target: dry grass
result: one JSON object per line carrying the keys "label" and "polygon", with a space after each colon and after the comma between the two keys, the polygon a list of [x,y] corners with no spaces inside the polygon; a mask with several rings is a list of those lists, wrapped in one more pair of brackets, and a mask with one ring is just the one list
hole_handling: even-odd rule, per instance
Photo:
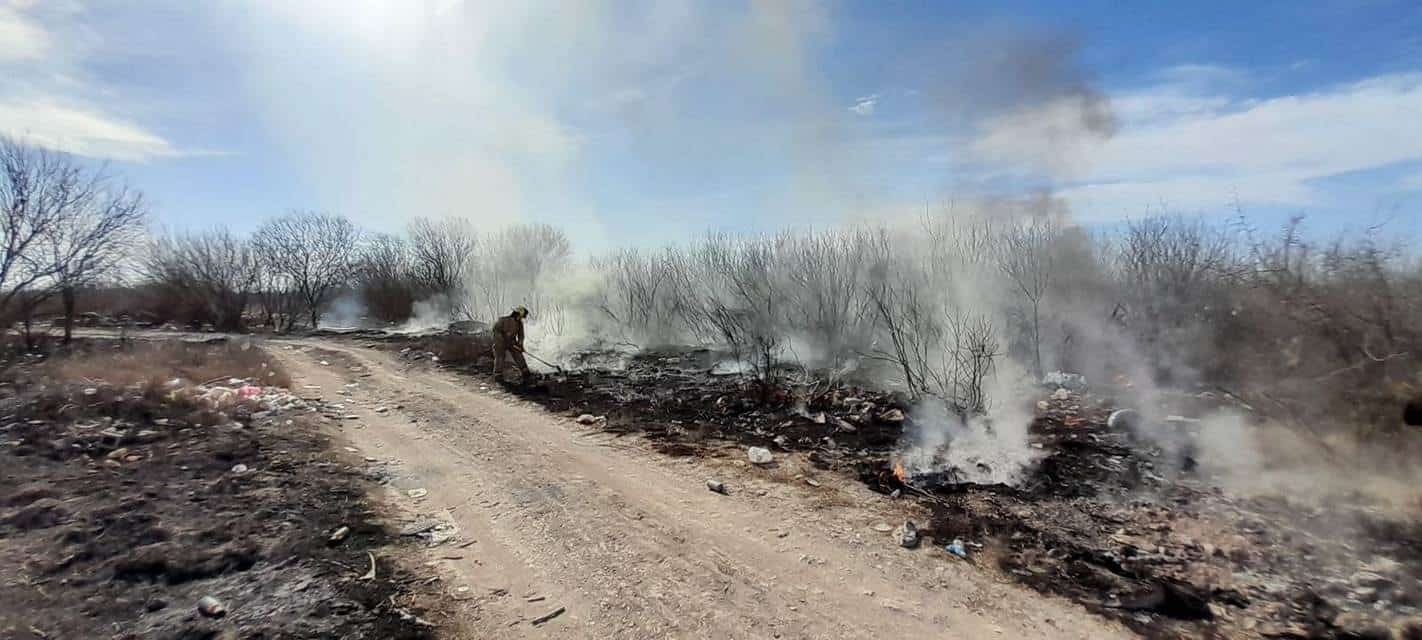
{"label": "dry grass", "polygon": [[87,381],[125,387],[138,385],[148,389],[161,389],[169,380],[180,379],[192,383],[200,383],[238,378],[251,379],[263,386],[290,387],[290,376],[262,350],[247,344],[198,344],[178,342],[135,343],[100,342],[86,343],[69,356],[52,359],[41,368],[41,375],[60,382]]}

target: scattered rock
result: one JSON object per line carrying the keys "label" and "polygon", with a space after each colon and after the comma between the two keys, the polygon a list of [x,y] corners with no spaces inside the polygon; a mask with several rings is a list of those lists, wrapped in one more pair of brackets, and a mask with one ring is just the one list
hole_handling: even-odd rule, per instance
{"label": "scattered rock", "polygon": [[773,463],[773,456],[770,450],[766,448],[753,446],[748,448],[748,456],[749,460],[752,464],[763,465]]}
{"label": "scattered rock", "polygon": [[805,481],[809,486],[814,487],[820,487],[821,485],[819,482],[811,478],[806,478]]}
{"label": "scattered rock", "polygon": [[1373,571],[1361,570],[1356,572],[1350,577],[1350,581],[1354,584],[1366,587],[1381,587],[1393,584],[1393,580]]}
{"label": "scattered rock", "polygon": [[583,414],[574,419],[578,424],[587,425],[596,425],[605,424],[607,420],[605,416],[597,416],[590,414]]}
{"label": "scattered rock", "polygon": [[906,417],[903,411],[897,408],[893,408],[883,413],[879,416],[879,420],[886,423],[895,424],[901,423],[905,421]]}
{"label": "scattered rock", "polygon": [[1394,574],[1402,569],[1402,564],[1390,558],[1379,556],[1369,563],[1363,564],[1360,568],[1365,571],[1372,572],[1385,575]]}
{"label": "scattered rock", "polygon": [[230,471],[234,474],[241,474],[246,473],[249,469],[247,465],[243,464],[237,464],[232,467]]}
{"label": "scattered rock", "polygon": [[1403,618],[1392,626],[1392,638],[1396,640],[1422,640],[1422,617],[1414,617]]}
{"label": "scattered rock", "polygon": [[206,617],[213,618],[221,618],[226,615],[227,610],[223,603],[211,596],[204,596],[197,602],[197,608],[200,614]]}
{"label": "scattered rock", "polygon": [[909,549],[915,548],[919,545],[920,538],[915,524],[911,521],[906,520],[904,523],[894,530],[893,537],[901,547]]}
{"label": "scattered rock", "polygon": [[417,499],[425,497],[428,493],[427,489],[421,488],[417,488],[415,489],[411,489],[406,492],[409,497]]}
{"label": "scattered rock", "polygon": [[[1335,618],[1332,624],[1347,637],[1352,638],[1384,640],[1392,640],[1393,636],[1390,630],[1373,616],[1358,612],[1346,612]],[[1396,636],[1400,638],[1406,636]]]}
{"label": "scattered rock", "polygon": [[435,519],[429,519],[416,522],[402,527],[399,533],[402,536],[415,536],[429,531],[440,525],[442,521]]}
{"label": "scattered rock", "polygon": [[126,447],[120,447],[109,452],[106,457],[111,460],[120,460],[129,455],[130,450]]}

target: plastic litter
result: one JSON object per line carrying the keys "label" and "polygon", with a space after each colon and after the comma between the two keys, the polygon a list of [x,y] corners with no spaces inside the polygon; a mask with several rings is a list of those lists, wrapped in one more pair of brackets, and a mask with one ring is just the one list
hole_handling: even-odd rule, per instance
{"label": "plastic litter", "polygon": [[968,555],[964,544],[961,539],[955,539],[944,548],[949,553],[963,559],[967,559]]}

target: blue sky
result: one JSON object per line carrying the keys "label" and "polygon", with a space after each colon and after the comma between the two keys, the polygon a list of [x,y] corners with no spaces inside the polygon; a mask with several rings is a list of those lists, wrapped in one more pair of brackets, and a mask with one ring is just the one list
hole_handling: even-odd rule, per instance
{"label": "blue sky", "polygon": [[160,222],[171,227],[253,226],[262,218],[293,208],[335,210],[375,228],[396,229],[412,216],[460,215],[488,225],[537,220],[564,226],[583,247],[659,243],[705,229],[757,230],[910,217],[925,207],[1050,191],[1086,224],[1102,224],[1155,211],[1225,216],[1239,207],[1267,226],[1302,212],[1326,229],[1364,227],[1385,218],[1401,234],[1422,231],[1422,7],[1414,2],[1141,3],[1131,8],[1115,2],[620,2],[610,1],[495,3],[452,0],[171,1],[0,0],[0,130],[108,164],[149,195]]}

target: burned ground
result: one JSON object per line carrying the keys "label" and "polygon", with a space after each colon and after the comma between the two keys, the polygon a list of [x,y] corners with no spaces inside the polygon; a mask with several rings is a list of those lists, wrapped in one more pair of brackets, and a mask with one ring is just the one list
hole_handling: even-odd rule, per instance
{"label": "burned ground", "polygon": [[[1411,630],[1422,603],[1422,562],[1414,519],[1358,494],[1337,502],[1268,496],[1244,497],[1227,493],[1195,466],[1189,451],[1167,451],[1107,422],[1112,399],[1073,392],[1040,405],[1029,436],[1039,456],[1028,477],[1014,486],[955,483],[951,474],[922,474],[901,479],[894,474],[896,448],[914,418],[901,397],[846,385],[782,386],[769,395],[736,375],[715,375],[723,356],[706,350],[673,349],[632,355],[586,354],[576,370],[551,373],[528,385],[507,385],[510,391],[566,416],[592,415],[607,431],[642,434],[671,455],[743,455],[747,445],[803,454],[820,467],[858,477],[876,492],[924,501],[935,515],[921,532],[940,546],[956,538],[966,542],[973,562],[992,562],[1012,578],[1043,592],[1066,596],[1152,637],[1202,637],[1388,638]],[[413,361],[424,360],[486,378],[490,363],[469,340],[384,338],[375,343]],[[1181,397],[1179,411],[1197,412],[1223,401],[1207,395]],[[960,561],[945,553],[944,562]]]}
{"label": "burned ground", "polygon": [[[394,559],[402,555],[365,495],[371,484],[356,470],[337,462],[315,427],[314,405],[291,397],[268,404],[284,391],[268,386],[250,404],[226,400],[247,384],[278,376],[259,352],[243,353],[221,345],[140,346],[141,354],[104,354],[116,346],[100,342],[83,347],[92,353],[13,363],[0,390],[4,419],[0,471],[0,635],[9,638],[429,638],[431,629],[416,618],[433,614],[411,604],[408,584],[416,578]],[[133,379],[126,384],[72,375],[80,368],[100,373],[117,359],[149,362],[150,371],[134,379],[131,371],[112,371],[115,379]],[[226,369],[220,385],[179,380],[173,362],[189,362],[189,373]],[[204,597],[213,598],[222,611],[198,612]],[[225,387],[231,375],[246,379]]]}

